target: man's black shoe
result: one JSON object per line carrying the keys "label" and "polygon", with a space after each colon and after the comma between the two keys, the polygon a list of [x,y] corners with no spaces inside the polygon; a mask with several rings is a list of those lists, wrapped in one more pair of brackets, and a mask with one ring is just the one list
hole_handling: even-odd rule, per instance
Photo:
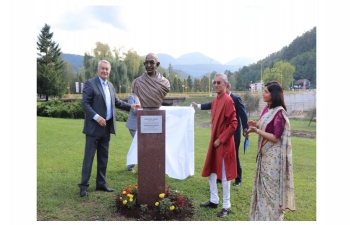
{"label": "man's black shoe", "polygon": [[108,192],[112,192],[115,190],[106,186],[102,186],[100,187],[96,187],[96,190],[99,190]]}
{"label": "man's black shoe", "polygon": [[230,212],[230,211],[229,207],[228,209],[223,208],[219,214],[218,213],[218,217],[223,218],[227,216]]}
{"label": "man's black shoe", "polygon": [[200,203],[200,207],[206,207],[213,208],[217,208],[218,204],[213,203],[210,201],[206,202],[204,202]]}
{"label": "man's black shoe", "polygon": [[86,189],[80,189],[80,196],[82,197],[86,197],[87,196],[87,192]]}
{"label": "man's black shoe", "polygon": [[237,182],[233,183],[233,186],[240,186],[241,184],[241,182]]}

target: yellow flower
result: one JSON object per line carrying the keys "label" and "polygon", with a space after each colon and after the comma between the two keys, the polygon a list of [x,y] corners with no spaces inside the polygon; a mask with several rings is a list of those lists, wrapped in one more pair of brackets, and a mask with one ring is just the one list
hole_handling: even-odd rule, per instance
{"label": "yellow flower", "polygon": [[126,194],[126,191],[123,191],[122,194]]}
{"label": "yellow flower", "polygon": [[127,204],[127,200],[124,200],[123,203],[123,205],[126,205]]}
{"label": "yellow flower", "polygon": [[161,193],[159,196],[160,198],[164,198],[165,197],[165,193]]}
{"label": "yellow flower", "polygon": [[132,196],[129,200],[131,203],[133,200]]}
{"label": "yellow flower", "polygon": [[159,202],[155,202],[155,206],[159,206]]}
{"label": "yellow flower", "polygon": [[173,205],[171,206],[170,207],[169,209],[171,210],[171,211],[175,209],[175,206]]}
{"label": "yellow flower", "polygon": [[122,197],[120,197],[120,200],[122,200]]}

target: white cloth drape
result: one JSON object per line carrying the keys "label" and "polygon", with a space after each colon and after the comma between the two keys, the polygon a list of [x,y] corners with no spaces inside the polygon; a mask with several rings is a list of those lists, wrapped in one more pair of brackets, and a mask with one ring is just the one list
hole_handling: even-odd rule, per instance
{"label": "white cloth drape", "polygon": [[[194,111],[193,107],[167,106],[161,106],[159,110],[165,110],[166,112],[166,156],[166,173],[169,177],[182,180],[194,174]],[[127,165],[133,164],[137,164],[137,133],[136,133],[130,147],[129,151],[127,155]]]}

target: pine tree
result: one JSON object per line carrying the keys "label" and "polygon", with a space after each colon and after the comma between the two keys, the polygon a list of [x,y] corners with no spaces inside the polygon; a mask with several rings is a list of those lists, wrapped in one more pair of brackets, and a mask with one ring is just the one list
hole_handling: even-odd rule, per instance
{"label": "pine tree", "polygon": [[40,33],[38,37],[37,48],[38,52],[37,55],[37,93],[46,95],[46,101],[48,101],[49,95],[55,95],[62,96],[66,88],[66,83],[62,79],[62,75],[65,64],[61,56],[61,50],[56,42],[52,40],[53,34],[54,32],[50,33],[50,25],[45,24]]}

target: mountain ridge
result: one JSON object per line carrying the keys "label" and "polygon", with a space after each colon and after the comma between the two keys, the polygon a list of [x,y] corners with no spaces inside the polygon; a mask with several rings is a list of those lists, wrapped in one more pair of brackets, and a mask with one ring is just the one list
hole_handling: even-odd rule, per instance
{"label": "mountain ridge", "polygon": [[[242,57],[237,58],[232,60],[225,64],[222,64],[216,60],[209,57],[201,53],[197,52],[193,52],[184,54],[177,58],[175,58],[169,54],[161,53],[157,54],[159,62],[160,62],[162,67],[167,71],[170,64],[171,64],[174,70],[178,70],[184,72],[183,76],[191,75],[191,77],[198,78],[207,75],[209,71],[224,72],[225,70],[229,70],[233,72],[239,69],[241,67],[253,63],[255,59]],[[69,54],[63,53],[63,60],[64,60],[72,64],[75,72],[79,72],[79,69],[83,67],[83,56],[74,54]]]}

